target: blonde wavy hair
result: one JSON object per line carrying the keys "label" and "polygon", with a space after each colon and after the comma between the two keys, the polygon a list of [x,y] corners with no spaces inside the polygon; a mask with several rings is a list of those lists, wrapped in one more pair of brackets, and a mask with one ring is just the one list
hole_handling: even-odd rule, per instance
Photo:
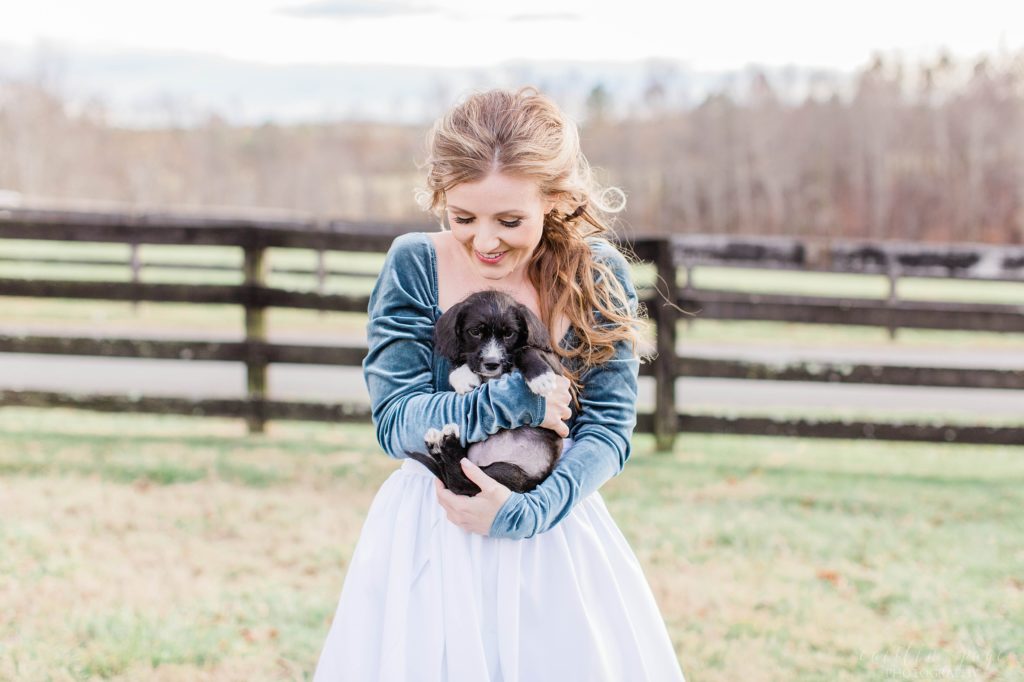
{"label": "blonde wavy hair", "polygon": [[[616,342],[628,341],[635,355],[643,345],[644,306],[640,305],[635,316],[630,309],[625,290],[608,264],[594,260],[588,240],[604,240],[611,249],[617,248],[606,235],[613,234],[610,216],[625,208],[625,194],[617,187],[600,188],[581,149],[577,125],[565,116],[556,103],[530,85],[513,90],[499,89],[472,92],[433,124],[426,141],[426,189],[416,190],[417,203],[438,218],[443,230],[447,190],[463,182],[481,181],[494,170],[537,181],[543,199],[556,201],[554,209],[544,217],[542,237],[529,262],[527,275],[538,293],[541,317],[551,336],[553,351],[560,357],[576,393],[581,388],[580,377],[587,368],[604,363],[614,356]],[[564,315],[569,321],[579,342],[570,349],[561,348],[555,324]],[[628,264],[637,261],[635,254],[620,251]]]}

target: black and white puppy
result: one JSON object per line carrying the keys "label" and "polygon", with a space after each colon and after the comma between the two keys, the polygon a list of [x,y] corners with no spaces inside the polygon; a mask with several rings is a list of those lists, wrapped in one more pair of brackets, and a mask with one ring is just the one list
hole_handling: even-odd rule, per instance
{"label": "black and white puppy", "polygon": [[[488,290],[474,293],[450,308],[437,321],[434,332],[435,351],[449,360],[453,369],[449,377],[450,384],[457,393],[464,394],[486,382],[518,368],[535,394],[545,395],[555,388],[555,376],[562,373],[560,361],[551,349],[548,332],[543,324],[531,310],[503,292]],[[483,441],[461,446],[458,424],[446,424],[441,430],[430,428],[424,437],[427,453],[407,452],[409,456],[423,464],[443,482],[447,488],[458,494],[473,495],[481,490],[462,472],[461,461],[466,456],[491,477],[517,492],[528,492],[549,475],[562,451],[562,438],[551,429],[528,426],[499,431]]]}

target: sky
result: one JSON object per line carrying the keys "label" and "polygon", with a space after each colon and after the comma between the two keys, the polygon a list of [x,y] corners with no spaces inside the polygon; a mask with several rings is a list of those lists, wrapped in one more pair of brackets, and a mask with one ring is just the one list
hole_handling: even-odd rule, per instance
{"label": "sky", "polygon": [[655,0],[524,0],[503,4],[481,0],[35,0],[0,0],[0,77],[45,78],[74,107],[100,100],[113,121],[126,126],[186,125],[213,114],[237,123],[367,120],[423,124],[469,87],[529,84],[556,87],[563,105],[578,118],[585,110],[588,93],[599,84],[613,93],[615,115],[628,115],[640,107],[653,59],[667,62],[675,80],[668,81],[671,107],[688,107],[758,66],[777,70],[794,83],[824,72],[839,82],[868,64],[875,53],[901,57],[904,62],[934,61],[941,48],[949,51],[965,67],[977,56],[1024,51],[1024,1],[922,2],[918,0],[861,0],[857,3],[797,0],[721,0],[701,3]]}
{"label": "sky", "polygon": [[896,51],[909,57],[933,55],[941,46],[963,56],[1024,47],[1024,1],[973,0],[969,3],[908,0],[861,0],[857,3],[800,0],[688,2],[657,0],[519,0],[507,4],[470,0],[185,0],[162,2],[148,0],[1,0],[0,44],[24,48],[44,43],[89,50],[172,50],[275,65],[322,62],[372,63],[446,67],[487,66],[511,59],[564,60],[633,60],[656,57],[679,60],[694,70],[735,69],[753,63],[851,69],[867,62],[873,51]]}

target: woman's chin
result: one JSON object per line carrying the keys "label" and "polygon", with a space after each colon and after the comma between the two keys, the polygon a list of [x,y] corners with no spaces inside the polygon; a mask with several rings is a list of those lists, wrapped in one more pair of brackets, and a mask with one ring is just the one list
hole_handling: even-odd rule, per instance
{"label": "woman's chin", "polygon": [[499,268],[478,268],[477,271],[481,278],[495,280],[500,280],[505,278],[509,274],[505,268],[497,269]]}
{"label": "woman's chin", "polygon": [[507,257],[502,262],[496,265],[489,265],[477,262],[475,269],[480,276],[487,279],[498,280],[506,278],[514,271],[515,262],[507,261]]}

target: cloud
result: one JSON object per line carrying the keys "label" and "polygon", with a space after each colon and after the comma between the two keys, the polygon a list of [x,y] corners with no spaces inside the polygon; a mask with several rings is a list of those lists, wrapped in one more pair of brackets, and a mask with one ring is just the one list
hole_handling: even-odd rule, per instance
{"label": "cloud", "polygon": [[440,8],[435,6],[420,4],[410,4],[398,2],[384,2],[372,0],[318,0],[302,5],[280,9],[280,13],[309,18],[390,17],[408,15],[425,14],[437,12]]}

